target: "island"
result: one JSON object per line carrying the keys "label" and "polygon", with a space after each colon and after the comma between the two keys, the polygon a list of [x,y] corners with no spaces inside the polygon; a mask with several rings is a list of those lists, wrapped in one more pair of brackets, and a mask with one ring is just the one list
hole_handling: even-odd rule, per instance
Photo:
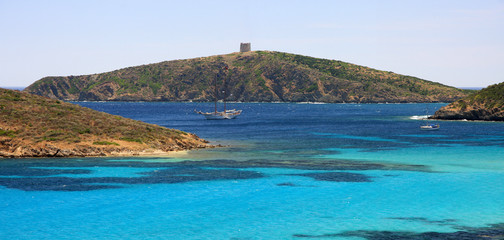
{"label": "island", "polygon": [[45,77],[28,86],[24,91],[51,98],[68,101],[190,101],[205,102],[212,101],[216,98],[239,102],[314,102],[337,103],[408,103],[431,102],[452,102],[467,96],[471,92],[415,77],[398,74],[390,71],[383,71],[346,62],[272,51],[250,51],[190,59],[168,61],[126,68],[104,73],[76,76]]}
{"label": "island", "polygon": [[504,121],[504,82],[498,84],[492,85],[468,96],[468,97],[459,100],[439,109],[434,115],[430,117],[431,119],[450,120],[469,120],[492,121]]}
{"label": "island", "polygon": [[71,157],[114,156],[157,155],[177,151],[211,147],[208,142],[193,134],[163,127],[97,111],[74,104],[13,90],[9,90],[0,88],[0,157]]}

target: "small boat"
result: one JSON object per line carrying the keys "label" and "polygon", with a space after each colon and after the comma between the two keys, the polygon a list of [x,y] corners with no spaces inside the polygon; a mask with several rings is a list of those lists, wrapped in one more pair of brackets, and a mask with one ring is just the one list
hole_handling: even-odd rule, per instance
{"label": "small boat", "polygon": [[423,130],[437,130],[441,127],[440,126],[439,124],[426,124],[428,125],[424,125],[420,126],[420,129]]}
{"label": "small boat", "polygon": [[[428,121],[425,125],[421,125],[420,128],[422,130],[437,130],[441,127],[440,126],[439,124],[433,124]],[[426,107],[425,112],[426,115],[421,118],[424,119],[428,120],[431,115],[428,114],[428,110]]]}
{"label": "small boat", "polygon": [[[208,120],[217,120],[234,119],[242,113],[242,110],[238,110],[234,109],[226,110],[226,99],[225,95],[223,99],[224,105],[224,110],[221,112],[217,111],[218,93],[217,82],[217,78],[221,76],[222,70],[220,70],[218,75],[216,76],[214,80],[215,94],[215,108],[214,112],[205,112],[193,110],[195,111],[195,113],[203,115]],[[223,69],[228,70],[227,66]],[[225,79],[224,80],[224,84],[226,88],[225,82],[226,83]],[[227,92],[223,91],[224,95],[227,94],[225,93]]]}

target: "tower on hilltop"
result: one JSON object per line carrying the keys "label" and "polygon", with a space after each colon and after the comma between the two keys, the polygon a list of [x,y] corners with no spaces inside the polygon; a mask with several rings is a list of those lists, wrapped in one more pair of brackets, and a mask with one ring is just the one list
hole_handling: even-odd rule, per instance
{"label": "tower on hilltop", "polygon": [[247,52],[251,51],[251,43],[241,43],[240,46],[240,52]]}

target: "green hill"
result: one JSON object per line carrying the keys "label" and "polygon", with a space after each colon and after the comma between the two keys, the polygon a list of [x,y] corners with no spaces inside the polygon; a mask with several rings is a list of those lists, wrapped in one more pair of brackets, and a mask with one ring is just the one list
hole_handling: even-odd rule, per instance
{"label": "green hill", "polygon": [[372,103],[379,102],[451,102],[466,96],[469,92],[418,78],[374,69],[340,61],[323,59],[279,52],[255,51],[254,52],[238,53],[200,58],[170,61],[127,68],[100,74],[60,77],[46,77],[34,83],[25,89],[27,92],[56,99],[77,101],[213,101],[215,94],[214,82],[217,78],[219,98],[226,98],[231,101],[253,102],[257,101],[262,102],[280,101],[289,102],[327,102],[331,103],[350,102]]}
{"label": "green hill", "polygon": [[195,135],[101,112],[80,106],[22,92],[0,88],[0,157],[43,157],[127,155],[150,154],[163,153],[174,150],[181,150],[206,147],[206,142]]}
{"label": "green hill", "polygon": [[498,84],[492,85],[475,93],[472,94],[467,97],[452,103],[438,110],[432,117],[434,119],[459,120],[465,119],[470,120],[504,121],[504,82]]}

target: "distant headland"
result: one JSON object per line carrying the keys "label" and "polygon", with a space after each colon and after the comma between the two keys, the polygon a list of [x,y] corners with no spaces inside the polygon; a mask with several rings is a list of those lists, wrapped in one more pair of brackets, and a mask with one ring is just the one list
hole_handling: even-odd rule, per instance
{"label": "distant headland", "polygon": [[[215,98],[214,81],[218,81],[219,93],[227,95],[218,97],[231,101],[246,102],[315,102],[338,103],[380,103],[453,102],[466,96],[473,91],[460,89],[406,75],[402,75],[387,71],[383,71],[340,61],[324,59],[273,51],[251,51],[250,43],[242,43],[239,52],[229,54],[182,60],[169,61],[126,68],[104,73],[78,76],[45,77],[28,86],[24,91],[54,99],[69,101],[210,101]],[[224,67],[226,71],[219,73]]]}

